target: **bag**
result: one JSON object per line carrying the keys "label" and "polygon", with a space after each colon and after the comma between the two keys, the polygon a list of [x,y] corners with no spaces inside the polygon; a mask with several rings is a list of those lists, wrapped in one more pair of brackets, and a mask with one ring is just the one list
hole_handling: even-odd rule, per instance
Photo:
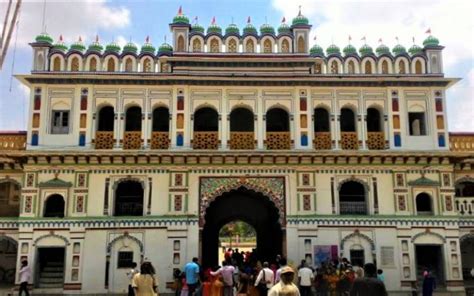
{"label": "bag", "polygon": [[264,291],[264,290],[268,289],[267,286],[267,285],[265,277],[265,272],[263,268],[261,272],[263,273],[263,279],[259,282],[258,287],[258,288],[260,291]]}

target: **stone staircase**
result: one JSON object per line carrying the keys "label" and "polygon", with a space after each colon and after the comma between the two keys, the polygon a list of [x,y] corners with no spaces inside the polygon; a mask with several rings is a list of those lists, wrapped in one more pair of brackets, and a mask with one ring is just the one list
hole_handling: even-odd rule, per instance
{"label": "stone staircase", "polygon": [[39,279],[38,288],[43,289],[52,289],[63,288],[64,278],[64,266],[63,262],[47,262],[42,270],[39,275]]}

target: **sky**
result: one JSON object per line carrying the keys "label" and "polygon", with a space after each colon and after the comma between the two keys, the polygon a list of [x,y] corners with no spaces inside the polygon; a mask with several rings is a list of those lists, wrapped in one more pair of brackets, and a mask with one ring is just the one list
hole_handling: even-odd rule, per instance
{"label": "sky", "polygon": [[[248,16],[257,28],[266,21],[277,28],[284,16],[289,24],[292,18],[297,15],[299,6],[312,25],[310,44],[316,42],[325,49],[333,42],[341,48],[348,44],[348,38],[352,37],[351,43],[358,48],[365,42],[360,39],[365,36],[368,44],[375,48],[380,40],[391,48],[396,44],[396,36],[407,49],[413,44],[412,37],[419,46],[427,36],[426,31],[429,27],[432,33],[445,48],[443,54],[445,76],[463,79],[447,91],[448,127],[449,131],[474,131],[474,0],[392,0],[388,1],[372,0],[351,1],[347,0],[166,0],[124,0],[118,1],[90,0],[86,1],[72,0],[54,1],[46,0],[44,23],[47,31],[56,41],[61,34],[68,45],[81,36],[87,46],[98,35],[103,46],[113,40],[122,45],[131,40],[140,46],[148,35],[157,48],[166,37],[170,40],[169,24],[181,5],[184,13],[192,20],[197,16],[200,24],[207,27],[215,15],[217,24],[224,28],[233,20],[241,29],[245,26]],[[28,44],[42,31],[44,0],[23,0],[18,27],[13,36],[7,56],[0,74],[0,130],[25,130],[28,119],[29,90],[18,82],[12,75],[30,73],[32,63],[32,50]],[[8,0],[0,0],[0,18],[2,27]]]}

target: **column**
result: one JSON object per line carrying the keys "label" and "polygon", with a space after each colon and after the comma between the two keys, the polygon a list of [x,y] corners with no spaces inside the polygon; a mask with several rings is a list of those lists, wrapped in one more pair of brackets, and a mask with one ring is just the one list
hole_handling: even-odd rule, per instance
{"label": "column", "polygon": [[331,137],[335,142],[334,150],[335,149],[337,150],[341,148],[339,146],[340,134],[340,119],[339,110],[340,112],[339,105],[335,97],[335,93],[334,92],[332,104],[331,123],[332,126],[331,131]]}
{"label": "column", "polygon": [[366,123],[367,117],[365,104],[363,103],[362,92],[361,93],[359,97],[359,104],[358,108],[360,113],[360,116],[358,116],[358,129],[356,130],[360,131],[360,135],[358,131],[358,137],[359,141],[362,140],[362,149],[365,150],[367,149],[366,141],[367,139],[367,129],[366,131],[367,126]]}
{"label": "column", "polygon": [[263,150],[264,148],[264,135],[266,127],[263,118],[265,116],[264,107],[262,96],[262,91],[260,88],[257,93],[257,109],[255,110],[256,122],[255,130],[257,135],[257,149]]}
{"label": "column", "polygon": [[229,133],[228,132],[229,127],[228,122],[228,114],[227,105],[228,104],[224,103],[226,99],[225,95],[226,89],[222,89],[221,103],[222,109],[220,112],[219,117],[219,136],[221,143],[221,144],[220,148],[224,150],[228,149],[227,145],[228,137]]}

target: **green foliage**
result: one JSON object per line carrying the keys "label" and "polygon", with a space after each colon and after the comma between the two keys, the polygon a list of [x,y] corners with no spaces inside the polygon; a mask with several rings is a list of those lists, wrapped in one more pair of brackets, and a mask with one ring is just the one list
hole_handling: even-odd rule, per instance
{"label": "green foliage", "polygon": [[256,232],[254,228],[250,225],[249,224],[242,221],[234,221],[225,225],[221,228],[219,233],[219,237],[228,237],[238,235],[242,238],[249,237],[256,237]]}

